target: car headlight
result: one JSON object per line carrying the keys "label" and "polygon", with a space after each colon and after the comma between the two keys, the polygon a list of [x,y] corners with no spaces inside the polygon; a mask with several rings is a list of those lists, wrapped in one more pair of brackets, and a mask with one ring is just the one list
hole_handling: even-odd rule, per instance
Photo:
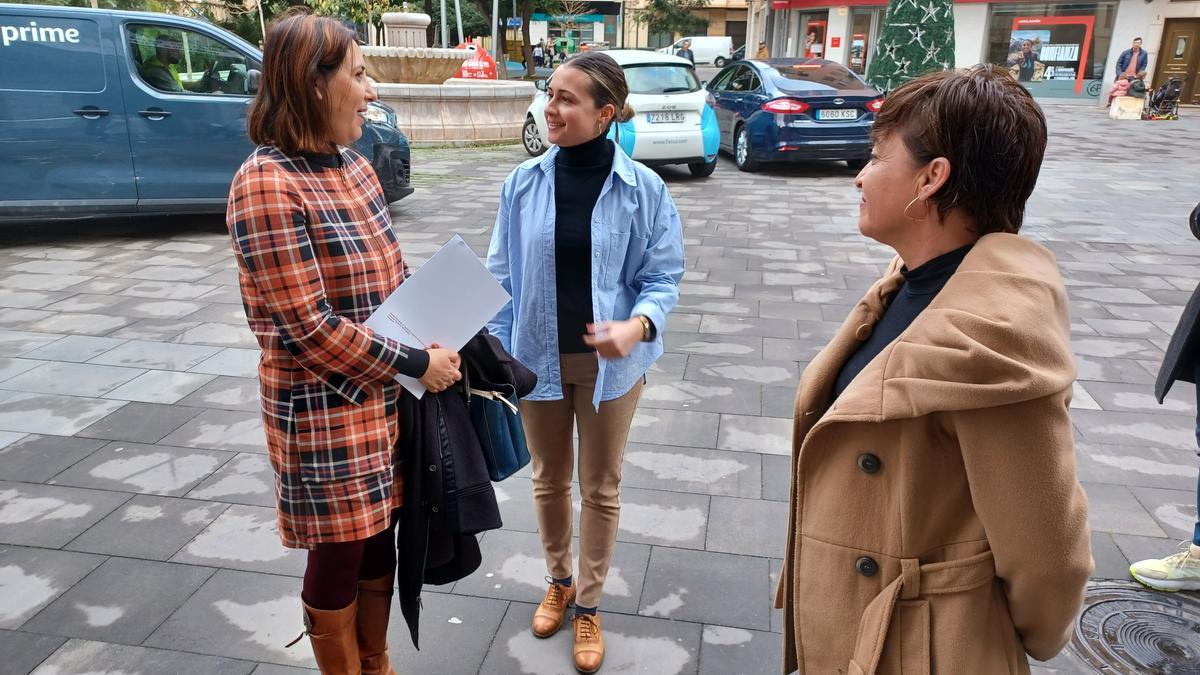
{"label": "car headlight", "polygon": [[396,126],[387,110],[373,103],[368,105],[368,109],[360,114],[367,121],[383,125]]}

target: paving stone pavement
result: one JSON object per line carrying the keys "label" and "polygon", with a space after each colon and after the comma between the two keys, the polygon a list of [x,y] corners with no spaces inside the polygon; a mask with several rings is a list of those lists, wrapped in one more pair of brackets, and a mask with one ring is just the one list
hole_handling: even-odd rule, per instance
{"label": "paving stone pavement", "polygon": [[[306,643],[283,648],[301,629],[298,595],[304,553],[281,548],[275,533],[271,476],[257,410],[256,352],[240,306],[233,258],[220,219],[158,217],[93,223],[11,226],[0,229],[0,667],[4,673],[304,673],[315,667]],[[798,374],[889,260],[887,251],[857,234],[854,175],[842,166],[814,164],[744,174],[725,157],[710,180],[694,180],[675,167],[662,170],[684,220],[687,262],[681,302],[664,330],[668,352],[651,373],[624,460],[624,512],[604,604],[609,673],[753,675],[779,672],[781,614],[770,605],[781,562],[786,510],[791,401]],[[1055,251],[1069,287],[1080,376],[1073,405],[1080,475],[1090,498],[1097,579],[1126,577],[1129,561],[1171,552],[1195,520],[1195,397],[1191,386],[1177,386],[1162,407],[1153,400],[1151,383],[1181,307],[1197,283],[1200,246],[1187,232],[1186,215],[1200,198],[1196,110],[1174,123],[1115,123],[1095,109],[1048,106],[1052,140],[1024,232]],[[474,576],[425,594],[424,649],[417,653],[394,621],[391,642],[400,673],[570,674],[569,633],[535,641],[527,629],[544,577],[527,470],[497,487],[506,527],[483,535],[484,564]],[[411,264],[418,266],[455,232],[483,254],[492,227],[500,183],[525,154],[511,147],[415,151],[415,194],[393,207],[394,225]],[[1040,672],[1084,672],[1065,655],[1035,668]]]}

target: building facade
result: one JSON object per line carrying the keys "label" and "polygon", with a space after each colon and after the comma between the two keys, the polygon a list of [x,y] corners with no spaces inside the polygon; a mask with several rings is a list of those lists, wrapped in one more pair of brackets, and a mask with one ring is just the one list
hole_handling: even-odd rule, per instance
{"label": "building facade", "polygon": [[[1139,36],[1149,57],[1150,86],[1156,86],[1170,75],[1186,76],[1185,101],[1200,103],[1200,0],[1130,0],[991,2],[984,0],[957,0],[954,6],[956,67],[962,68],[981,63],[1008,64],[1037,98],[1090,102],[1103,106],[1116,74],[1116,59]],[[867,74],[887,5],[881,0],[843,0],[835,5],[826,0],[763,0],[770,3],[765,20],[751,27],[751,40],[760,26],[771,56],[820,57],[839,62],[861,74]],[[1033,69],[1021,69],[1017,64],[1032,54]]]}
{"label": "building facade", "polygon": [[[707,22],[707,26],[699,34],[714,36],[728,36],[732,38],[734,48],[740,47],[746,41],[748,32],[748,11],[747,0],[709,0],[705,9],[695,12],[696,16]],[[677,38],[685,36],[668,34],[652,34],[646,25],[637,22],[636,13],[646,6],[646,0],[628,0],[625,4],[624,23],[624,46],[630,48],[658,48],[673,44]]]}

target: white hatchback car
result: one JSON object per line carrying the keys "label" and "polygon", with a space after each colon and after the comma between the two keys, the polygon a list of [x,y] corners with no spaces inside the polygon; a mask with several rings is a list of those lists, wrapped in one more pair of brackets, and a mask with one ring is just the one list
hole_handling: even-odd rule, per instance
{"label": "white hatchback car", "polygon": [[[707,92],[701,85],[690,62],[679,57],[640,50],[610,50],[603,52],[613,57],[624,70],[630,93],[628,101],[635,112],[634,119],[613,125],[610,135],[631,158],[648,165],[686,164],[693,176],[710,176],[716,165],[720,134],[715,113],[707,102]],[[548,130],[544,111],[549,99],[547,81],[538,81],[538,91],[528,109],[522,135],[524,147],[531,156],[538,156],[548,148]]]}

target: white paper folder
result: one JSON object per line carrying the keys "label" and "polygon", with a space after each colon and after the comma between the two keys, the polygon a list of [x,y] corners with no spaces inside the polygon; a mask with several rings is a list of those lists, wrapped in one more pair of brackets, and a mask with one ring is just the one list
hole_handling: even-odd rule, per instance
{"label": "white paper folder", "polygon": [[[460,235],[455,235],[379,306],[365,324],[378,334],[391,338],[409,347],[425,349],[434,344],[453,351],[460,349],[509,302],[510,296],[494,278]],[[395,379],[415,396],[420,399],[427,389],[416,379],[401,375]]]}

